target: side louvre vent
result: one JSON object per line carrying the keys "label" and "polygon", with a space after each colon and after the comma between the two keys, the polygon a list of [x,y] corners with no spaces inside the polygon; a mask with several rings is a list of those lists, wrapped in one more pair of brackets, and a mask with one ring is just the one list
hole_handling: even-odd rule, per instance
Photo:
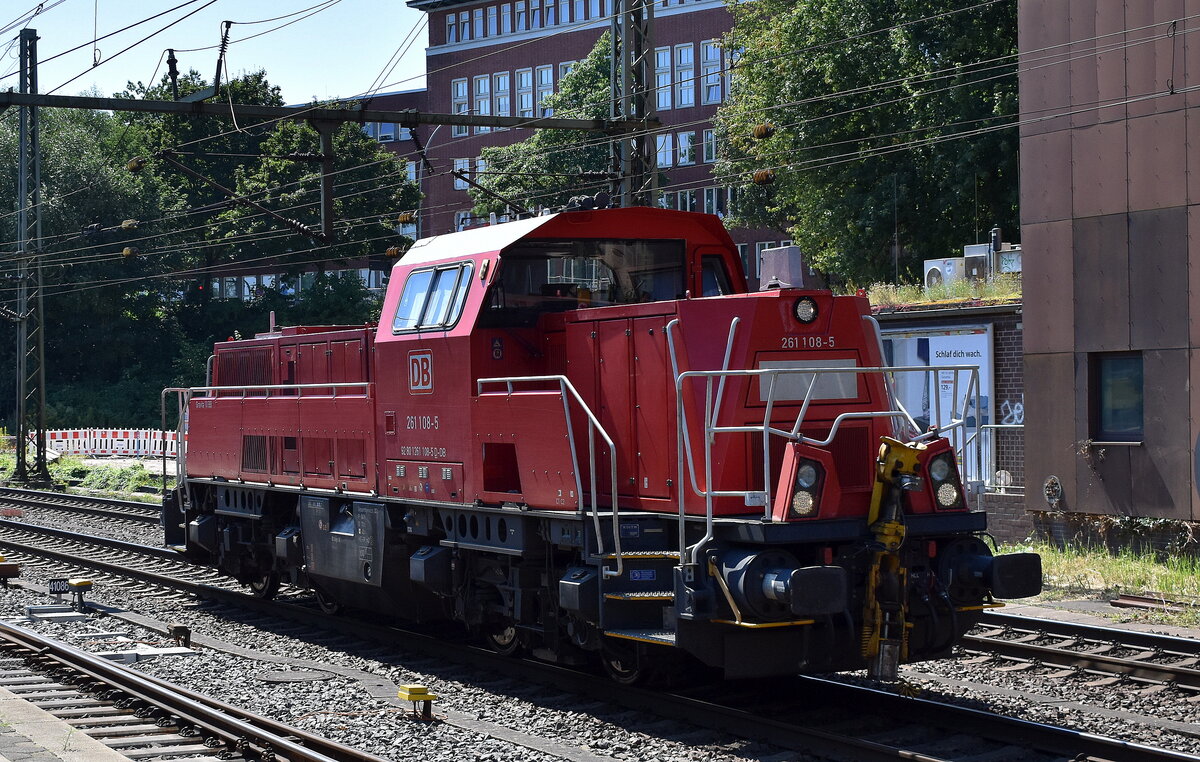
{"label": "side louvre vent", "polygon": [[267,437],[259,435],[244,435],[242,446],[242,461],[241,470],[246,471],[267,472]]}

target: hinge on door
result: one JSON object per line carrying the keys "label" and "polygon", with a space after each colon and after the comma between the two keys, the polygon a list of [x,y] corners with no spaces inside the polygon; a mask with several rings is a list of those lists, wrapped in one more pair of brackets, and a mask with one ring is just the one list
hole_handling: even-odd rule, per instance
{"label": "hinge on door", "polygon": [[629,335],[630,337],[632,332],[631,329],[625,329],[625,334],[628,338]]}

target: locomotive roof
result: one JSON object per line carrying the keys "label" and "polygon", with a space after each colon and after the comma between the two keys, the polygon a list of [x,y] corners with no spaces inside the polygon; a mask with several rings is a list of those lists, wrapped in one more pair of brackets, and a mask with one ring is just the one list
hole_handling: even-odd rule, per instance
{"label": "locomotive roof", "polygon": [[523,238],[559,215],[553,214],[505,223],[472,228],[463,231],[424,238],[414,243],[397,264],[406,266],[423,264],[466,255],[497,251]]}
{"label": "locomotive roof", "polygon": [[[526,237],[552,222],[561,219],[584,224],[572,231],[581,237],[597,237],[597,230],[622,231],[611,237],[618,238],[630,237],[629,232],[641,229],[649,238],[670,237],[673,233],[688,237],[694,235],[709,236],[733,246],[719,218],[711,215],[647,207],[629,207],[615,209],[561,212],[504,223],[472,228],[462,231],[419,239],[395,265],[410,266],[441,262],[473,255],[497,252]],[[564,235],[563,227],[555,224],[555,235]]]}

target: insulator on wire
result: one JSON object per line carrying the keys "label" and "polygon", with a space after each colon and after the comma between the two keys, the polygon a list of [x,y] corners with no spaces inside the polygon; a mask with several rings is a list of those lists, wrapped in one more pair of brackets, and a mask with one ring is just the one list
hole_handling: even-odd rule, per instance
{"label": "insulator on wire", "polygon": [[772,184],[775,180],[775,171],[768,169],[754,171],[752,178],[753,183],[757,185],[765,185]]}
{"label": "insulator on wire", "polygon": [[416,220],[416,215],[414,212],[406,211],[399,214],[397,218],[397,224],[401,225],[414,223]]}
{"label": "insulator on wire", "polygon": [[775,126],[769,123],[761,123],[753,127],[752,134],[755,139],[761,140],[769,138],[775,134]]}
{"label": "insulator on wire", "polygon": [[141,171],[146,164],[146,160],[142,157],[135,157],[127,162],[126,169],[132,173],[137,173]]}
{"label": "insulator on wire", "polygon": [[122,255],[125,257],[135,256],[140,254],[140,248],[133,246],[128,246],[123,248]]}
{"label": "insulator on wire", "polygon": [[127,219],[122,222],[120,226],[122,230],[136,230],[139,225],[139,220],[133,219]]}
{"label": "insulator on wire", "polygon": [[385,251],[386,256],[392,258],[396,258],[400,257],[403,253],[401,247],[397,246],[390,246]]}

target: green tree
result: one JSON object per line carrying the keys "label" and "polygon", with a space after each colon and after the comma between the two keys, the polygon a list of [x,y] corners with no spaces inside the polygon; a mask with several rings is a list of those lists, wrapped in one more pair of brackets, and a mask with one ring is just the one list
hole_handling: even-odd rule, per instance
{"label": "green tree", "polygon": [[[893,278],[893,237],[899,237],[899,275],[912,277],[924,258],[949,256],[996,224],[1017,231],[1017,130],[974,131],[1013,123],[1017,108],[1015,3],[1000,2],[931,19],[962,4],[913,0],[760,0],[733,4],[734,26],[726,41],[728,49],[744,51],[734,73],[730,100],[719,111],[717,124],[722,156],[717,168],[739,192],[732,223],[788,230],[819,267],[851,281]],[[774,169],[774,183],[758,186],[750,180],[755,169]],[[770,138],[754,139],[754,128],[765,123],[775,128]]]}
{"label": "green tree", "polygon": [[[581,182],[583,173],[604,172],[609,169],[609,148],[605,134],[570,130],[538,130],[528,139],[505,146],[484,148],[481,152],[489,173],[476,177],[476,182],[501,197],[515,201],[528,209],[561,206],[580,193],[593,193],[607,188],[606,181]],[[611,37],[606,31],[588,55],[560,80],[559,90],[542,101],[558,117],[592,119],[609,118]],[[475,215],[504,214],[511,212],[504,203],[482,191],[472,187],[468,192],[475,203],[473,210]]]}

